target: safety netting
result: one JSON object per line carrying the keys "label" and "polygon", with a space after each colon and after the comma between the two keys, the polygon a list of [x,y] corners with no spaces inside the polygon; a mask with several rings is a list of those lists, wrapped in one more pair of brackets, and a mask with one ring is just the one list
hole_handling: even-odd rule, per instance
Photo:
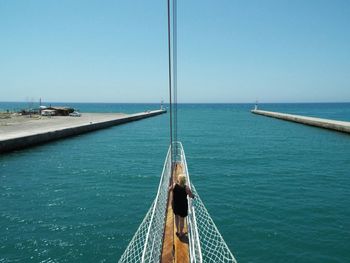
{"label": "safety netting", "polygon": [[228,262],[232,262],[236,263],[236,260],[223,238],[203,203],[194,186],[192,185],[191,189],[195,197],[192,201],[191,208],[192,212],[190,213],[188,218],[189,224],[195,231],[189,230],[198,235],[199,244],[196,244],[196,240],[191,240],[190,238],[190,243],[193,243],[196,250],[190,251],[191,262],[204,262],[209,263]]}
{"label": "safety netting", "polygon": [[144,249],[145,246],[147,233],[151,222],[151,213],[154,206],[154,203],[153,203],[139,227],[134,235],[132,239],[129,243],[127,247],[119,261],[120,262],[141,262],[142,257],[142,253]]}
{"label": "safety netting", "polygon": [[120,263],[129,262],[159,262],[159,260],[162,248],[163,235],[165,224],[164,225],[165,220],[168,194],[168,189],[171,172],[171,167],[170,148],[169,148],[159,185],[157,195],[152,205],[125,251],[119,261]]}

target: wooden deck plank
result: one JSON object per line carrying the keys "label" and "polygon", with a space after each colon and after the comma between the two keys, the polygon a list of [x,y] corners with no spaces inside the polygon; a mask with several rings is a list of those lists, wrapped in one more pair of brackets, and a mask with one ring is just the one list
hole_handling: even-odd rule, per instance
{"label": "wooden deck plank", "polygon": [[173,226],[174,218],[172,210],[171,203],[168,201],[172,199],[172,194],[170,191],[168,198],[167,215],[166,219],[166,223],[164,232],[163,245],[161,261],[163,263],[173,263],[174,259],[173,254],[173,244],[174,228]]}
{"label": "wooden deck plank", "polygon": [[[179,239],[176,235],[176,226],[174,220],[174,216],[172,208],[172,192],[169,192],[167,208],[166,222],[163,241],[163,246],[161,260],[162,263],[174,263],[172,262],[181,263],[185,263],[189,262],[189,253],[188,240],[187,235]],[[183,172],[183,164],[177,165],[172,178],[176,181],[177,175]],[[185,223],[184,230],[187,234],[187,222],[185,219]]]}
{"label": "wooden deck plank", "polygon": [[[176,234],[174,236],[175,258],[175,262],[184,263],[190,262],[189,261],[189,255],[188,238],[187,234],[184,236],[180,238],[177,237]],[[184,228],[184,232],[187,233],[187,220],[185,220]],[[176,227],[174,224],[174,232],[175,234],[176,232]]]}

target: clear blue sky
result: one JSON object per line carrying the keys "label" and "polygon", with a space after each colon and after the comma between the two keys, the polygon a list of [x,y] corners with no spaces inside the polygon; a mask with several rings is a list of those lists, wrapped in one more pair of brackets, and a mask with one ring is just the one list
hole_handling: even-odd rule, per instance
{"label": "clear blue sky", "polygon": [[[248,0],[178,0],[178,96],[180,102],[251,102],[257,99],[262,102],[350,102],[350,1],[330,0],[278,0],[274,1]],[[168,101],[166,0],[126,0],[104,1],[73,0],[45,0],[37,1],[0,0],[0,101],[22,101],[42,98],[47,101],[84,102],[158,102],[162,99]]]}

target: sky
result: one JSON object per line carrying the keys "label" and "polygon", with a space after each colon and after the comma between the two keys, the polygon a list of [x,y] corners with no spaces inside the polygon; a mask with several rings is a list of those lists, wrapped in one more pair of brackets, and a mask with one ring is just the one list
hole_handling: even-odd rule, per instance
{"label": "sky", "polygon": [[[272,102],[350,102],[350,0],[241,0],[178,0],[178,101],[189,103],[217,103]],[[0,0],[0,101],[36,101],[67,102],[158,103],[162,100],[168,101],[167,0],[116,0],[112,1],[68,0]]]}

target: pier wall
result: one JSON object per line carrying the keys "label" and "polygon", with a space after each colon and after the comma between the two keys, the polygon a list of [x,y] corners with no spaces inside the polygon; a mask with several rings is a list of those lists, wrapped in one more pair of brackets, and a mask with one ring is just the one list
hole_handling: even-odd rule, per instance
{"label": "pier wall", "polygon": [[350,134],[350,122],[343,121],[339,121],[327,119],[318,118],[296,115],[282,113],[259,110],[254,110],[256,109],[250,111],[255,114],[262,115],[275,118],[284,120],[303,124],[317,127],[336,131]]}
{"label": "pier wall", "polygon": [[71,127],[66,127],[61,129],[57,129],[40,133],[35,133],[25,136],[21,136],[4,140],[0,140],[0,153],[4,153],[29,147],[64,138],[85,133],[109,127],[143,119],[166,113],[166,110],[157,110],[128,115],[118,118],[105,121],[95,122],[91,122],[87,124]]}

